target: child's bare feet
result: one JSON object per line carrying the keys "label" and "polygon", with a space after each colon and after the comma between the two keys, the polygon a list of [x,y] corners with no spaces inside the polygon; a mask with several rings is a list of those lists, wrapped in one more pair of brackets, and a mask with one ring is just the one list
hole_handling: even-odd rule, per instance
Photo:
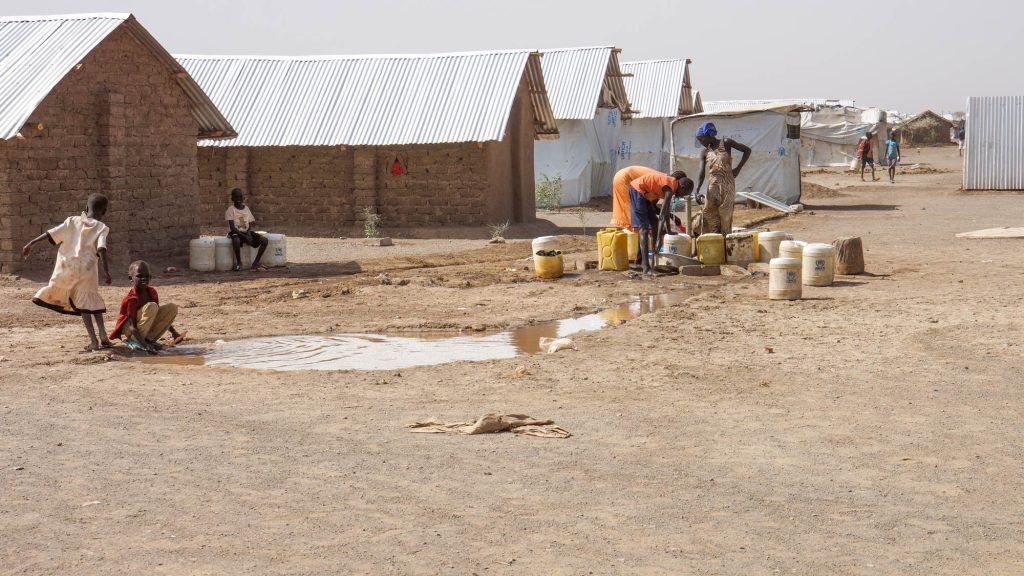
{"label": "child's bare feet", "polygon": [[100,348],[106,349],[111,348],[113,347],[113,343],[108,340],[103,340],[100,345]]}

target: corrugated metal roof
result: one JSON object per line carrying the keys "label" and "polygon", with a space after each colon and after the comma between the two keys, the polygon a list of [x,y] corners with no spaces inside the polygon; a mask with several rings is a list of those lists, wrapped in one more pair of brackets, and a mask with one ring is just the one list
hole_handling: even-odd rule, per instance
{"label": "corrugated metal roof", "polygon": [[969,97],[967,104],[967,114],[965,122],[964,190],[1024,190],[1024,102],[1024,96],[1006,96],[1002,97]]}
{"label": "corrugated metal roof", "polygon": [[787,102],[769,103],[754,103],[741,106],[738,105],[727,109],[716,111],[710,111],[705,105],[705,111],[701,113],[696,113],[686,117],[715,117],[734,116],[752,113],[763,112],[776,112],[785,114],[791,112],[808,110],[810,107],[798,102]]}
{"label": "corrugated metal roof", "polygon": [[579,119],[592,119],[598,107],[617,107],[625,120],[633,113],[623,80],[623,74],[620,68],[618,58],[619,49],[612,47],[587,47],[543,50],[542,64],[544,76],[555,117],[560,120]]}
{"label": "corrugated metal roof", "polygon": [[546,94],[538,53],[527,50],[418,55],[272,57],[266,56],[212,56],[178,55],[179,60],[239,129],[240,137],[232,141],[204,144],[226,146],[346,145],[390,145],[496,141],[502,139],[523,74],[528,78],[538,137],[557,137],[557,129]]}
{"label": "corrugated metal roof", "polygon": [[702,100],[701,95],[699,91],[697,91],[694,96],[693,107],[693,113],[696,114],[702,113],[705,111]]}
{"label": "corrugated metal roof", "polygon": [[690,59],[667,59],[660,60],[629,62],[622,63],[622,69],[627,75],[623,80],[631,105],[635,109],[634,118],[670,118],[693,113],[693,97],[689,74]]}
{"label": "corrugated metal roof", "polygon": [[813,107],[826,107],[830,106],[849,107],[855,107],[854,100],[841,99],[798,98],[794,99],[757,99],[713,101],[703,102],[704,112],[724,112],[739,109],[749,108],[753,106],[778,105],[787,105],[792,104]]}
{"label": "corrugated metal roof", "polygon": [[15,136],[42,101],[66,75],[112,32],[122,26],[167,66],[192,103],[192,112],[200,127],[200,138],[233,137],[235,131],[193,80],[183,69],[131,14],[84,14],[76,15],[10,17],[0,18],[0,138],[9,139]]}

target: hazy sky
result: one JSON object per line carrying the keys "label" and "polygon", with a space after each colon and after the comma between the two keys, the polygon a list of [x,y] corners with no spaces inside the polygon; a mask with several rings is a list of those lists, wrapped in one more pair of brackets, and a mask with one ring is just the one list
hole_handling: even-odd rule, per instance
{"label": "hazy sky", "polygon": [[99,12],[132,12],[171,53],[296,55],[303,54],[377,54],[610,45],[622,48],[622,61],[664,58],[692,58],[692,82],[705,100],[753,98],[852,98],[859,104],[916,113],[928,107],[937,111],[963,110],[966,96],[1024,94],[1024,25],[1024,3],[991,0],[951,1],[826,2],[805,0],[698,2],[658,0],[505,0],[249,0],[241,3],[218,0],[0,0],[3,15]]}

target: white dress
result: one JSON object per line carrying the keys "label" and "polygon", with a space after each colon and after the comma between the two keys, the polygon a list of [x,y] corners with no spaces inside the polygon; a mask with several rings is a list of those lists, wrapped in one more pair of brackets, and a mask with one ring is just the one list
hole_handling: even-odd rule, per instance
{"label": "white dress", "polygon": [[105,304],[99,293],[98,274],[99,249],[107,246],[108,227],[100,221],[87,217],[84,213],[79,216],[71,216],[61,224],[46,232],[58,249],[55,267],[48,285],[37,292],[33,299],[34,303],[65,314],[79,315],[84,312],[91,313],[105,313]]}

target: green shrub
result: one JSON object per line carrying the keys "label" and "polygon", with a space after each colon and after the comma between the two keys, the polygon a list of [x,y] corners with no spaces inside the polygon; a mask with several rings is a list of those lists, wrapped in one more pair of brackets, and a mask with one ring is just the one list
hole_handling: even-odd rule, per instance
{"label": "green shrub", "polygon": [[367,238],[378,238],[380,233],[381,216],[374,211],[372,207],[367,206],[363,208],[361,212],[363,223],[364,236]]}
{"label": "green shrub", "polygon": [[535,188],[535,196],[537,208],[556,211],[560,210],[563,185],[560,175],[552,178],[545,174],[541,174],[541,181],[536,183]]}

